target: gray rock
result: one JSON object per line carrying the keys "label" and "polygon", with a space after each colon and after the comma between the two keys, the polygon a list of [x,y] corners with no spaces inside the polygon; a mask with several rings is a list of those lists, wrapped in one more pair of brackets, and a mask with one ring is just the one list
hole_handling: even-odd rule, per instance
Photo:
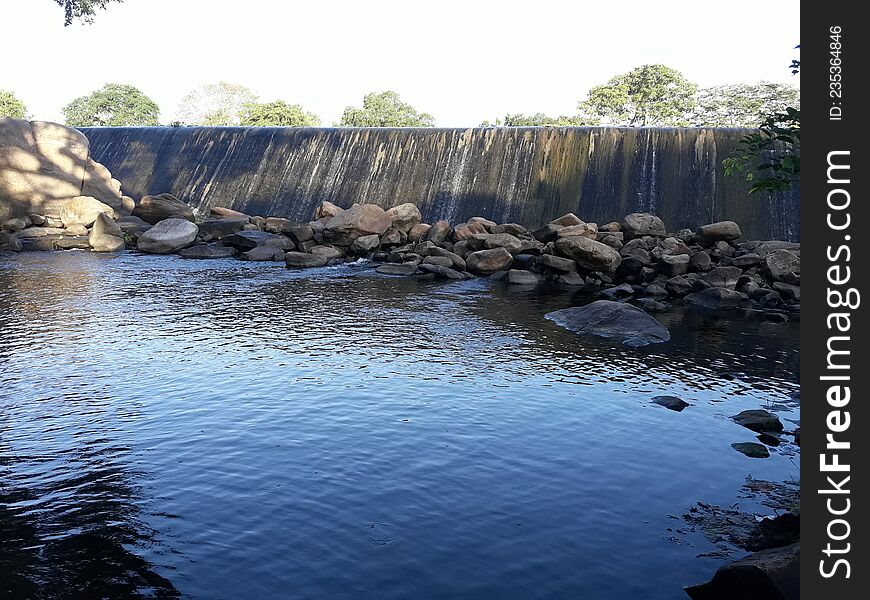
{"label": "gray rock", "polygon": [[332,260],[344,256],[343,250],[332,246],[322,245],[312,247],[309,251],[310,254],[324,257],[328,260]]}
{"label": "gray rock", "polygon": [[596,240],[598,236],[598,231],[597,224],[593,223],[580,223],[580,224],[564,227],[558,231],[557,238],[562,237],[570,237],[579,236],[588,238],[594,240]]}
{"label": "gray rock", "polygon": [[690,405],[690,404],[679,398],[674,396],[664,395],[656,396],[652,398],[651,402],[673,411],[680,412]]}
{"label": "gray rock", "polygon": [[565,227],[563,226],[550,223],[532,232],[533,237],[540,242],[545,244],[558,238],[558,232]]}
{"label": "gray rock", "polygon": [[712,260],[709,254],[706,252],[701,251],[692,255],[689,264],[689,270],[693,272],[708,272],[712,267]]}
{"label": "gray rock", "polygon": [[64,236],[58,235],[47,235],[47,236],[27,238],[21,238],[19,241],[21,245],[21,251],[24,252],[47,251],[55,250],[55,244]]}
{"label": "gray rock", "polygon": [[314,220],[334,217],[342,213],[345,210],[329,201],[325,201],[316,207],[313,216]]}
{"label": "gray rock", "polygon": [[510,269],[507,273],[506,279],[509,284],[518,285],[529,285],[533,286],[539,283],[538,279],[536,275],[526,270]]}
{"label": "gray rock", "polygon": [[430,255],[423,259],[422,264],[433,264],[442,266],[453,269],[453,261],[447,257],[435,256]]}
{"label": "gray rock", "polygon": [[289,234],[294,227],[295,223],[286,218],[278,217],[266,217],[263,227],[264,232],[277,233]]}
{"label": "gray rock", "polygon": [[708,283],[713,287],[726,288],[730,290],[734,290],[743,272],[739,267],[731,266],[718,266],[702,276],[702,280]]}
{"label": "gray rock", "polygon": [[660,285],[656,284],[649,284],[643,292],[649,297],[654,298],[664,298],[669,295],[668,291]]}
{"label": "gray rock", "polygon": [[159,222],[141,235],[137,242],[137,246],[140,251],[149,253],[166,254],[175,252],[190,244],[195,240],[198,233],[198,227],[193,223],[185,219],[171,218]]}
{"label": "gray rock", "polygon": [[204,236],[209,236],[213,239],[218,240],[226,236],[236,233],[241,232],[248,223],[248,218],[225,218],[223,219],[214,219],[205,221],[199,225],[200,229],[200,234]]}
{"label": "gray rock", "polygon": [[689,268],[690,258],[688,255],[684,254],[671,255],[663,254],[660,257],[657,267],[659,271],[669,277],[673,277],[687,273]]}
{"label": "gray rock", "polygon": [[764,432],[773,432],[780,433],[783,429],[783,425],[777,416],[763,409],[756,409],[754,410],[745,410],[731,417],[736,423],[751,430],[759,433]]}
{"label": "gray rock", "polygon": [[270,246],[280,248],[286,251],[294,250],[295,246],[292,241],[286,236],[279,234],[275,234],[257,230],[250,231],[242,231],[224,236],[222,239],[223,243],[234,247],[241,251],[247,251],[259,246]]}
{"label": "gray rock", "polygon": [[462,271],[466,270],[466,261],[456,253],[436,246],[428,249],[429,256],[446,258],[450,260],[452,264],[451,268]]}
{"label": "gray rock", "polygon": [[741,559],[720,567],[710,582],[684,588],[691,600],[800,600],[800,544],[796,543],[788,546],[757,552]]}
{"label": "gray rock", "polygon": [[348,209],[343,211],[328,221],[323,232],[324,240],[336,246],[348,247],[359,237],[373,234],[379,236],[383,235],[392,225],[392,220],[382,208],[374,204],[355,204]]}
{"label": "gray rock", "polygon": [[0,252],[22,252],[22,243],[17,236],[4,232],[0,232]]}
{"label": "gray rock", "polygon": [[629,304],[604,300],[599,300],[585,306],[566,309],[548,313],[547,318],[572,331],[621,341],[625,345],[636,347],[670,341],[670,335],[667,329],[642,310]]}
{"label": "gray rock", "polygon": [[111,218],[115,218],[118,215],[112,207],[90,196],[78,196],[67,201],[62,205],[59,211],[59,217],[65,227],[68,227],[73,224],[80,224],[86,226],[91,225],[96,219],[98,214],[105,213]]}
{"label": "gray rock", "polygon": [[401,232],[408,233],[413,227],[421,222],[421,214],[417,206],[412,203],[405,203],[398,206],[390,208],[386,212],[392,223],[392,227]]}
{"label": "gray rock", "polygon": [[562,273],[567,273],[576,272],[577,268],[577,264],[571,259],[556,256],[547,254],[542,254],[536,258],[536,262],[539,267]]}
{"label": "gray rock", "polygon": [[568,213],[550,222],[550,224],[562,227],[565,227],[582,224],[584,222],[578,217],[572,213]]}
{"label": "gray rock", "polygon": [[790,301],[800,301],[800,288],[801,287],[781,282],[775,282],[773,285],[773,289],[778,292],[781,296],[783,298]]}
{"label": "gray rock", "polygon": [[426,235],[426,239],[436,244],[441,243],[449,239],[453,231],[451,225],[446,221],[438,221],[429,228]]}
{"label": "gray rock", "polygon": [[712,246],[716,241],[731,241],[739,238],[743,235],[738,225],[732,221],[722,221],[702,226],[696,230],[693,239],[694,242],[705,248]]}
{"label": "gray rock", "polygon": [[669,308],[667,304],[655,300],[655,299],[647,297],[638,299],[635,302],[640,308],[649,313],[662,313],[667,312],[668,308]]}
{"label": "gray rock", "polygon": [[130,215],[119,217],[116,222],[123,233],[132,233],[133,231],[144,232],[152,226],[140,218]]}
{"label": "gray rock", "polygon": [[683,296],[690,293],[694,290],[694,285],[693,281],[684,276],[677,276],[671,278],[666,282],[665,287],[669,294],[675,296]]}
{"label": "gray rock", "polygon": [[138,217],[147,222],[153,225],[170,218],[183,219],[192,222],[195,220],[193,211],[189,206],[172,195],[167,193],[151,196],[144,196],[136,207],[132,210],[132,215]]}
{"label": "gray rock", "polygon": [[381,238],[380,241],[381,246],[397,246],[406,243],[407,239],[407,234],[402,232],[392,226],[391,228],[387,230]]}
{"label": "gray rock", "polygon": [[751,458],[768,458],[770,455],[766,446],[760,443],[754,442],[741,442],[737,443],[732,443],[731,447],[737,451]]}
{"label": "gray rock", "polygon": [[442,265],[423,262],[416,267],[423,272],[432,274],[439,278],[458,280],[464,279],[463,274],[451,268]]}
{"label": "gray rock", "polygon": [[556,283],[563,285],[576,286],[581,286],[586,284],[585,280],[582,276],[575,272],[569,272],[560,275],[556,277]]}
{"label": "gray rock", "polygon": [[14,233],[22,230],[33,224],[38,225],[42,224],[37,224],[22,217],[17,217],[6,220],[2,224],[2,229]]}
{"label": "gray rock", "polygon": [[621,224],[621,228],[625,240],[630,240],[637,237],[646,236],[665,237],[667,233],[664,223],[658,216],[648,213],[632,213],[624,217]]}
{"label": "gray rock", "polygon": [[404,263],[400,264],[392,263],[381,265],[374,270],[378,273],[388,275],[409,276],[414,275],[417,271],[417,265],[410,263]]}
{"label": "gray rock", "polygon": [[615,300],[628,298],[634,295],[635,291],[629,284],[621,284],[621,285],[609,288],[602,291],[601,294],[609,299]]}
{"label": "gray rock", "polygon": [[765,274],[769,279],[795,285],[800,285],[800,257],[787,249],[771,251],[765,256],[764,265]]}
{"label": "gray rock", "polygon": [[224,207],[213,207],[209,209],[209,216],[218,219],[228,218],[233,219],[242,218],[247,220],[251,218],[247,214]]}
{"label": "gray rock", "polygon": [[32,225],[37,226],[42,226],[46,224],[46,219],[44,215],[38,214],[31,214],[27,216],[27,217]]}
{"label": "gray rock", "polygon": [[412,243],[418,242],[426,237],[428,233],[432,226],[424,223],[419,224],[414,226],[409,230],[408,235],[408,241]]}
{"label": "gray rock", "polygon": [[772,518],[765,518],[760,521],[757,526],[748,537],[744,546],[748,551],[758,551],[781,547],[798,542],[800,538],[800,516],[791,512],[787,512]]}
{"label": "gray rock", "polygon": [[751,267],[755,266],[761,262],[761,256],[755,253],[749,253],[732,258],[731,264],[734,266],[745,270]]}
{"label": "gray rock", "polygon": [[[62,234],[66,236],[86,236],[90,234],[88,228],[81,224],[75,223],[77,224],[71,224],[70,226],[63,230]],[[145,230],[150,229],[151,225],[146,225]]]}
{"label": "gray rock", "polygon": [[556,252],[564,257],[573,259],[579,266],[591,271],[598,271],[610,274],[615,273],[622,259],[619,252],[606,245],[587,238],[579,237],[559,238],[555,243]]}
{"label": "gray rock", "polygon": [[54,242],[54,248],[57,250],[91,250],[91,245],[88,236],[64,236]]}
{"label": "gray rock", "polygon": [[381,242],[380,237],[375,234],[370,234],[372,235],[360,236],[354,240],[351,246],[351,250],[354,254],[361,255],[365,255],[377,249]]}
{"label": "gray rock", "polygon": [[310,225],[299,225],[291,229],[288,235],[294,243],[298,246],[302,243],[314,240],[314,231]]}
{"label": "gray rock", "polygon": [[214,259],[229,258],[237,255],[238,251],[235,248],[216,243],[209,244],[201,244],[182,249],[177,253],[182,257],[188,259]]}
{"label": "gray rock", "polygon": [[329,259],[324,256],[313,254],[292,251],[285,254],[285,261],[287,268],[304,268],[321,267],[327,265]]}
{"label": "gray rock", "polygon": [[492,231],[490,230],[498,224],[490,220],[479,216],[469,218],[468,223],[471,224],[480,224],[484,226],[487,231]]}
{"label": "gray rock", "polygon": [[743,307],[747,302],[748,298],[744,294],[726,288],[712,287],[702,291],[690,294],[684,300],[689,304],[696,307],[711,310],[731,310]]}
{"label": "gray rock", "polygon": [[508,270],[513,263],[513,258],[509,251],[504,248],[498,248],[494,249],[477,251],[470,254],[465,258],[467,269],[472,273],[483,276],[488,276],[498,271]]}
{"label": "gray rock", "polygon": [[241,260],[262,262],[271,261],[280,261],[284,260],[285,252],[280,247],[274,246],[258,246],[240,254]]}

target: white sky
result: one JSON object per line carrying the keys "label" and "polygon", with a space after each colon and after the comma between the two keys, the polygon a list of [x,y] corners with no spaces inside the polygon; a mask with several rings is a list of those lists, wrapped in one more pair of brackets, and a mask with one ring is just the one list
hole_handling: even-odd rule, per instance
{"label": "white sky", "polygon": [[223,80],[248,86],[264,101],[283,99],[318,114],[328,126],[339,118],[346,104],[360,105],[365,92],[393,89],[419,110],[433,113],[439,126],[471,126],[515,112],[572,115],[589,88],[642,64],[665,63],[702,86],[767,80],[799,85],[787,67],[798,56],[799,20],[797,0],[732,0],[728,2],[669,0],[536,0],[532,1],[438,0],[432,2],[381,0],[127,0],[99,13],[94,24],[63,27],[62,10],[51,0],[4,0],[0,21],[0,88],[14,91],[35,119],[62,120],[62,106],[111,82],[135,84],[161,106],[161,123],[173,121],[179,100],[196,85]]}

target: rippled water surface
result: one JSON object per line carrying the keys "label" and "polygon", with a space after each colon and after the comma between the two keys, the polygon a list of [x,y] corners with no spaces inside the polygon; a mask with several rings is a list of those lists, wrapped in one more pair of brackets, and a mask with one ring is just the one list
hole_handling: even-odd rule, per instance
{"label": "rippled water surface", "polygon": [[[707,579],[724,559],[697,557],[714,547],[698,533],[672,540],[678,516],[699,500],[764,512],[738,493],[747,475],[779,482],[798,476],[796,446],[773,447],[769,459],[749,459],[729,446],[755,436],[726,417],[746,408],[773,407],[789,428],[800,416],[790,396],[797,388],[798,326],[667,314],[671,343],[637,351],[577,337],[545,319],[544,313],[591,300],[566,290],[512,291],[484,280],[439,284],[377,276],[364,264],[293,273],[273,264],[69,252],[24,254],[0,260],[0,592],[14,598],[406,598],[433,599],[479,598],[683,598],[682,586]],[[681,396],[693,405],[679,414],[649,403],[658,393]]]}

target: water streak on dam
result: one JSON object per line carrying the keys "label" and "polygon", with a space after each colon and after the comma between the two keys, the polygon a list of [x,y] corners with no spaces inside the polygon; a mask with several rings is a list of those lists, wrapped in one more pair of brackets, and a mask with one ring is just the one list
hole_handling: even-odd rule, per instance
{"label": "water streak on dam", "polygon": [[386,208],[405,202],[416,202],[428,223],[442,218],[454,223],[479,215],[498,221],[537,226],[570,211],[587,220],[605,223],[637,210],[659,213],[671,231],[727,218],[739,222],[747,238],[799,240],[799,191],[772,195],[748,195],[748,185],[738,176],[725,177],[722,164],[748,130],[699,128],[479,128],[469,129],[166,127],[81,129],[90,141],[92,158],[106,165],[133,198],[168,191],[202,211],[220,205],[253,214],[282,216],[306,222],[317,204],[325,199],[346,207],[355,202],[373,202]]}

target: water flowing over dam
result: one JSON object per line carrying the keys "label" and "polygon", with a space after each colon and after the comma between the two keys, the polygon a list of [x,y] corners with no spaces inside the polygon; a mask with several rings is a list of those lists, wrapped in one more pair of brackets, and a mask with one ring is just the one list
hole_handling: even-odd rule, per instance
{"label": "water flowing over dam", "polygon": [[674,128],[475,128],[471,129],[347,128],[144,127],[140,128],[82,128],[90,141],[91,157],[109,168],[124,185],[124,193],[136,197],[168,191],[203,212],[217,205],[253,214],[282,216],[302,222],[309,220],[316,204],[328,200],[345,207],[355,202],[375,203],[385,208],[406,202],[417,203],[427,223],[442,219],[455,223],[476,216],[534,227],[570,211],[586,220],[605,223],[632,212],[654,212],[662,217],[670,231],[720,220],[737,220],[746,238],[800,240],[799,192],[748,195],[748,186],[740,175],[726,177],[722,165],[748,129]]}

